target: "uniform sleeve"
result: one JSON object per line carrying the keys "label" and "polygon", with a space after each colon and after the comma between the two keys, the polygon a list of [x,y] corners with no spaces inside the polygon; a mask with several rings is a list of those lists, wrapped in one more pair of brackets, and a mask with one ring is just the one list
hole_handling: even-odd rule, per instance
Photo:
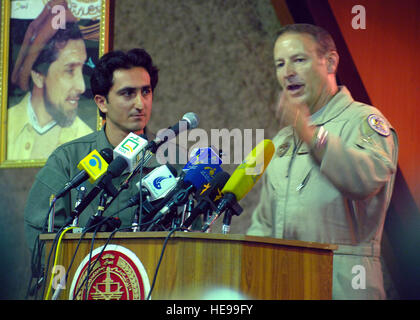
{"label": "uniform sleeve", "polygon": [[270,198],[269,193],[269,188],[267,178],[267,171],[261,178],[263,184],[262,185],[260,196],[260,199],[257,206],[252,214],[251,221],[251,225],[246,234],[248,235],[261,236],[272,236],[273,231],[272,224],[273,215],[271,205],[272,198]]}
{"label": "uniform sleeve", "polygon": [[[43,228],[46,228],[51,196],[56,194],[70,179],[65,174],[69,171],[65,169],[63,158],[58,154],[55,151],[49,158],[43,168],[39,171],[31,188],[27,199],[24,211],[24,217],[25,235],[28,246],[32,251],[35,241],[39,234],[43,232]],[[57,226],[62,225],[66,219],[66,215],[70,209],[70,196],[67,195],[57,201],[53,209],[54,217],[54,224]]]}
{"label": "uniform sleeve", "polygon": [[320,170],[333,184],[344,195],[353,200],[360,200],[365,199],[377,193],[392,177],[395,173],[397,168],[398,148],[398,139],[395,131],[389,127],[386,120],[379,114],[373,116],[381,123],[376,127],[369,124],[369,115],[366,114],[348,122],[348,123],[343,129],[340,136],[329,134],[325,153],[320,164]]}

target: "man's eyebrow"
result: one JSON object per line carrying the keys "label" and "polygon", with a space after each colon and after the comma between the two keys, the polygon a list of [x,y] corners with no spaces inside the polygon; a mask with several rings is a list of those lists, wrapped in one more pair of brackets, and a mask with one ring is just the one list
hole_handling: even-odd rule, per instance
{"label": "man's eyebrow", "polygon": [[121,87],[118,91],[117,89],[117,93],[122,93],[126,91],[134,91],[138,88],[134,87],[131,87],[127,86],[122,88]]}
{"label": "man's eyebrow", "polygon": [[63,65],[66,67],[75,67],[83,65],[85,63],[77,62],[69,62]]}
{"label": "man's eyebrow", "polygon": [[[290,58],[293,59],[299,56],[307,56],[306,54],[302,52],[302,53],[293,54]],[[282,57],[275,59],[276,62],[282,60],[284,60],[284,58]]]}
{"label": "man's eyebrow", "polygon": [[132,87],[128,86],[121,88],[118,90],[117,89],[117,93],[122,93],[128,91],[135,91],[139,89],[141,90],[144,89],[151,89],[151,85],[143,85],[145,86],[137,87]]}

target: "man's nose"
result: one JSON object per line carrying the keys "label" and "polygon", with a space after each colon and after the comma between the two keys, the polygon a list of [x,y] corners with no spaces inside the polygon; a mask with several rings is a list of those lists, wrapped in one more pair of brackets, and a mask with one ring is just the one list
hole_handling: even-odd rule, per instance
{"label": "man's nose", "polygon": [[285,74],[285,78],[289,78],[294,76],[296,75],[296,71],[294,67],[293,63],[289,62],[286,63],[286,69],[285,67],[286,72]]}
{"label": "man's nose", "polygon": [[135,108],[142,110],[144,108],[143,97],[140,90],[139,91],[136,95],[134,103],[135,104]]}
{"label": "man's nose", "polygon": [[79,95],[85,92],[86,88],[85,84],[82,70],[80,70],[76,72],[76,76],[74,78],[74,86]]}

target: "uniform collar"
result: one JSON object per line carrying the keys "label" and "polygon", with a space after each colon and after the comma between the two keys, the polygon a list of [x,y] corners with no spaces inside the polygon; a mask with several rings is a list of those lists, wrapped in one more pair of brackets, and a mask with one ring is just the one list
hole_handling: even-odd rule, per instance
{"label": "uniform collar", "polygon": [[30,91],[27,106],[27,113],[29,122],[33,128],[37,133],[41,135],[47,132],[57,124],[56,120],[51,120],[50,122],[45,125],[41,127],[39,123],[38,119],[32,105],[31,100],[32,95]]}
{"label": "uniform collar", "polygon": [[322,125],[337,117],[339,115],[352,103],[355,102],[351,95],[348,89],[344,86],[339,86],[339,90],[337,92],[328,103],[317,112],[316,111],[315,116],[311,124],[318,125]]}
{"label": "uniform collar", "polygon": [[105,125],[104,125],[99,132],[96,138],[96,142],[98,150],[102,150],[106,148],[109,148],[113,150],[114,148],[110,143],[107,138],[105,132]]}

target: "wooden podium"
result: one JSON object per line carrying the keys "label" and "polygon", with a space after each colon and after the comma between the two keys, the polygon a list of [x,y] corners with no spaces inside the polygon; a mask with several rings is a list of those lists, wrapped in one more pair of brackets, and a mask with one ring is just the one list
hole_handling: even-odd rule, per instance
{"label": "wooden podium", "polygon": [[[207,291],[216,288],[228,288],[250,299],[332,299],[332,278],[333,252],[338,246],[326,244],[232,234],[227,235],[210,233],[175,232],[168,240],[152,294],[152,300],[169,299],[205,299]],[[169,232],[120,232],[115,234],[110,243],[122,246],[134,252],[143,265],[151,284],[161,255],[164,242]],[[66,288],[60,295],[60,299],[68,299],[69,295],[70,285],[77,268],[90,251],[92,234],[88,233],[83,238],[70,271]],[[58,263],[67,269],[73,256],[81,235],[76,233],[68,233],[63,236]],[[109,233],[97,233],[95,239],[94,248],[103,246],[108,238]],[[55,234],[43,234],[39,238],[46,242],[47,258]],[[54,262],[50,261],[50,268]],[[49,278],[47,284],[51,283]]]}

